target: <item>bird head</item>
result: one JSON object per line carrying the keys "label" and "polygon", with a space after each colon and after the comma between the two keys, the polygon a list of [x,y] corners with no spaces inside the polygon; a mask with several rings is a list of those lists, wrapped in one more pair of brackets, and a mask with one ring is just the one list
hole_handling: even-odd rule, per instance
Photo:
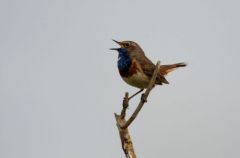
{"label": "bird head", "polygon": [[115,42],[121,47],[119,48],[111,48],[111,50],[123,51],[124,50],[128,52],[130,54],[134,52],[138,52],[142,51],[141,47],[135,42],[131,41],[120,41],[112,40]]}

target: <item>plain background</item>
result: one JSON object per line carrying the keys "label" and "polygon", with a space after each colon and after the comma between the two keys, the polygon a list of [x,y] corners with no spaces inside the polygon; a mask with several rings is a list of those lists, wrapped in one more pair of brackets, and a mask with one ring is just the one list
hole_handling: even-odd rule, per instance
{"label": "plain background", "polygon": [[[0,7],[0,158],[65,158],[124,157],[121,147],[113,113],[120,112],[122,99],[125,92],[135,93],[137,89],[129,86],[123,82],[118,73],[116,64],[117,60],[117,53],[109,50],[109,48],[118,46],[110,40],[132,40],[138,42],[145,51],[146,55],[155,63],[158,59],[164,64],[184,61],[188,63],[188,67],[177,70],[167,77],[171,85],[158,86],[154,89],[139,116],[131,126],[130,130],[138,157],[191,158],[235,158],[240,157],[240,103],[239,98],[240,78],[239,69],[240,35],[239,0],[189,0],[147,1],[127,0],[115,1],[67,0],[0,0]],[[138,101],[139,97],[132,101],[128,114],[132,111]]]}

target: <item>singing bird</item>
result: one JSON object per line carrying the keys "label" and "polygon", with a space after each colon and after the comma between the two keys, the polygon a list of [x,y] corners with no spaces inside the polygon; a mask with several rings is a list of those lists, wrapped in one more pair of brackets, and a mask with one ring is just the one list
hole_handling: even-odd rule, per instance
{"label": "singing bird", "polygon": [[[118,51],[118,60],[117,64],[120,75],[123,80],[130,85],[139,88],[140,90],[141,91],[147,87],[149,83],[155,69],[155,65],[146,57],[144,52],[140,46],[135,42],[131,41],[121,41],[112,40],[115,42],[121,47],[119,48],[111,48],[111,50],[115,50]],[[169,84],[165,77],[168,73],[180,67],[185,67],[186,65],[185,63],[181,62],[182,63],[178,63],[166,65],[161,65],[158,73],[156,79],[156,83],[154,84],[160,85],[165,84]]]}

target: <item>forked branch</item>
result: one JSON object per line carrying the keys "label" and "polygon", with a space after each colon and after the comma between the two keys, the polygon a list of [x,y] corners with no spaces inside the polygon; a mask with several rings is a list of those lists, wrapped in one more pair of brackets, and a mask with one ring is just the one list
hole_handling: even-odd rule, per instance
{"label": "forked branch", "polygon": [[128,108],[129,104],[129,100],[128,93],[125,93],[125,96],[123,100],[123,104],[122,110],[120,115],[119,115],[115,113],[115,117],[117,124],[117,125],[119,132],[122,145],[122,148],[125,154],[126,158],[136,158],[136,156],[134,150],[133,145],[129,132],[128,133],[128,128],[135,119],[142,108],[145,102],[146,102],[151,90],[153,89],[155,84],[156,78],[160,68],[160,61],[158,61],[154,72],[148,86],[144,94],[142,94],[141,99],[138,105],[133,113],[127,121],[126,122],[125,116],[126,118],[126,109]]}

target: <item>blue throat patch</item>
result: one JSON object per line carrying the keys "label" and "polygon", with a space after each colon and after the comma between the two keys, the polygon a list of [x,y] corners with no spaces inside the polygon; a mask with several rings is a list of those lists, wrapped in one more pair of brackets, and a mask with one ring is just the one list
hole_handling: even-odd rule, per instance
{"label": "blue throat patch", "polygon": [[118,67],[119,71],[127,73],[131,65],[131,59],[129,55],[128,54],[127,49],[123,48],[119,48],[118,51],[119,52],[118,57]]}

